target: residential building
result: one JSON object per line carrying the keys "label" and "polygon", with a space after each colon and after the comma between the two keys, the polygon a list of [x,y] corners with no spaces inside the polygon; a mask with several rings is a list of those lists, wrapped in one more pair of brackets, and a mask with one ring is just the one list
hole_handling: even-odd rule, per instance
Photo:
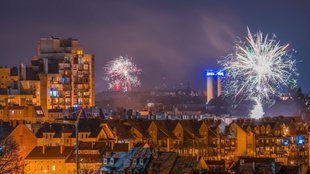
{"label": "residential building", "polygon": [[[175,171],[174,165],[182,167],[184,171],[199,172],[225,172],[232,173],[238,170],[248,170],[246,165],[241,167],[236,164],[242,159],[248,159],[245,161],[253,161],[258,164],[259,171],[261,166],[269,168],[273,166],[263,164],[265,159],[273,161],[280,166],[298,166],[302,172],[306,171],[309,166],[310,157],[309,152],[310,145],[309,140],[309,125],[301,120],[299,117],[276,117],[274,118],[264,118],[259,120],[249,119],[233,119],[232,122],[224,122],[220,119],[188,120],[157,120],[135,119],[113,120],[91,119],[81,119],[80,123],[78,136],[81,149],[81,155],[85,154],[85,166],[91,166],[97,170],[99,165],[102,172],[113,171],[125,171],[129,172],[138,171],[159,171],[164,170],[163,167],[168,171]],[[36,134],[37,142],[37,149],[62,147],[69,148],[74,148],[76,140],[74,127],[67,124],[53,123],[46,123],[38,129]],[[153,159],[149,160],[143,158],[141,164],[146,161],[149,163],[146,168],[137,167],[138,158],[133,149],[142,144],[147,144],[151,150],[149,152]],[[74,171],[74,151],[62,159],[61,163],[71,169],[70,173]],[[98,161],[103,160],[100,155],[107,159],[100,166]],[[188,161],[189,166],[182,166],[182,161]],[[167,163],[163,165],[162,161],[171,161],[171,165]],[[53,161],[53,157],[48,161]],[[29,160],[34,156],[30,156]],[[89,155],[92,155],[90,160]]]}
{"label": "residential building", "polygon": [[[36,106],[41,106],[44,114],[44,121],[54,119],[52,113],[50,116],[48,110],[55,109],[84,108],[93,107],[95,103],[94,76],[94,55],[84,53],[83,48],[79,47],[79,41],[75,39],[62,39],[51,37],[49,38],[42,38],[38,41],[37,50],[37,55],[33,56],[30,65],[22,64],[17,67],[9,68],[6,67],[0,68],[0,106],[4,107],[9,106],[17,106],[21,107]],[[17,120],[24,120],[32,122],[41,120],[33,119],[29,119],[21,117]],[[12,117],[8,117],[8,120],[16,120]]]}

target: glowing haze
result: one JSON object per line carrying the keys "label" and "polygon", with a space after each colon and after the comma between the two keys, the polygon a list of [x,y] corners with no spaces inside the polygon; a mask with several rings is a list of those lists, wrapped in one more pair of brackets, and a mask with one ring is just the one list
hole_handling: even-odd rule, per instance
{"label": "glowing haze", "polygon": [[289,44],[281,45],[276,39],[274,35],[270,37],[268,35],[264,36],[262,32],[257,32],[256,34],[252,34],[248,28],[248,34],[245,42],[240,42],[236,43],[234,53],[227,56],[220,64],[224,67],[227,72],[227,79],[225,80],[226,92],[235,94],[236,96],[241,94],[247,98],[255,101],[256,103],[251,113],[251,118],[261,118],[263,115],[262,103],[269,102],[272,96],[279,94],[279,90],[285,86],[294,86],[296,82],[295,78],[297,74],[296,71],[296,60],[293,59],[289,49],[288,50]]}
{"label": "glowing haze", "polygon": [[107,80],[109,89],[112,89],[116,91],[121,91],[125,92],[133,90],[132,89],[132,87],[136,87],[140,85],[141,84],[137,76],[137,75],[141,73],[142,70],[137,68],[135,64],[132,61],[132,60],[127,57],[120,56],[109,62],[108,63],[104,68],[106,71],[106,75],[105,80]]}

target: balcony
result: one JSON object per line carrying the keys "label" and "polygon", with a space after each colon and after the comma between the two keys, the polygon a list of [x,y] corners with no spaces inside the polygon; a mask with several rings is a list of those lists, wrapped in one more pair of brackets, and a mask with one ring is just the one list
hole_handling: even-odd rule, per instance
{"label": "balcony", "polygon": [[63,85],[63,90],[66,91],[71,91],[72,89],[71,85]]}

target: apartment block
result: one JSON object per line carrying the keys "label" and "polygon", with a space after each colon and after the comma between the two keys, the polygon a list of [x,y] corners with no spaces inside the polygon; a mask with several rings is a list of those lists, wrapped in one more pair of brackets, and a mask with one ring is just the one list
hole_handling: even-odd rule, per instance
{"label": "apartment block", "polygon": [[[11,106],[27,107],[32,105],[35,106],[41,106],[44,114],[44,120],[49,120],[53,119],[49,114],[49,110],[76,108],[86,108],[93,107],[95,103],[94,76],[94,55],[84,53],[83,48],[79,47],[79,41],[71,38],[65,39],[51,37],[49,38],[41,38],[37,44],[37,54],[33,56],[30,64],[24,64],[11,68],[4,67],[0,68],[0,104],[2,107]],[[16,119],[8,116],[8,120],[14,120]],[[23,120],[23,115],[18,119]]]}

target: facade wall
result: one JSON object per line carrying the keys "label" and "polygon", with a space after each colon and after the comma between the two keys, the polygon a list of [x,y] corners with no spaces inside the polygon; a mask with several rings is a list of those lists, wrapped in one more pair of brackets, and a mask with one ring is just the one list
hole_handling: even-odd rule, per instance
{"label": "facade wall", "polygon": [[21,107],[17,107],[11,106],[13,107],[7,106],[1,107],[0,110],[0,120],[5,121],[3,122],[16,121],[22,121],[36,123],[34,122],[39,122],[43,121],[43,118],[39,117],[36,116],[36,112],[34,108],[35,107],[30,105],[28,106]]}
{"label": "facade wall", "polygon": [[11,68],[0,68],[0,88],[5,88],[9,85],[10,69]]}
{"label": "facade wall", "polygon": [[25,174],[44,174],[48,173],[53,174],[67,174],[69,169],[66,168],[65,161],[64,159],[60,159],[54,158],[56,159],[26,159],[25,162],[26,166],[25,167]]}

